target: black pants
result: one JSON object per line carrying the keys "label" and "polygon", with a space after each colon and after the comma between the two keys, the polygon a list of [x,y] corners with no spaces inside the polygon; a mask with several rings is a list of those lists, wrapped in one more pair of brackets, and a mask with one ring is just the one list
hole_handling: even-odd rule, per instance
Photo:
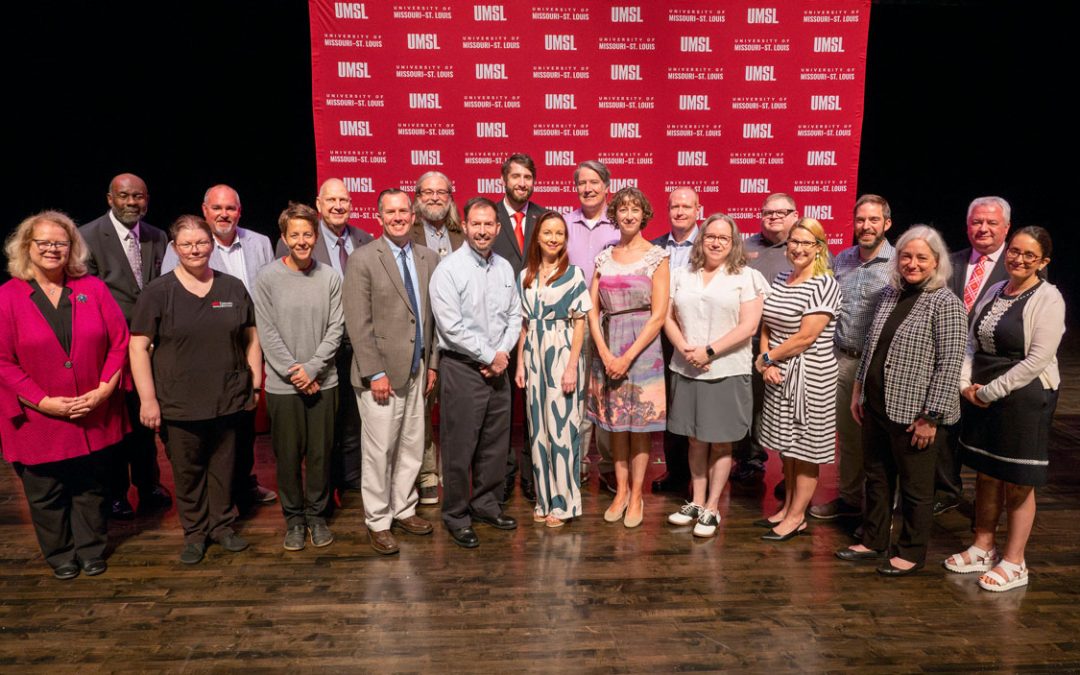
{"label": "black pants", "polygon": [[[665,428],[664,435],[664,451],[666,468],[670,481],[684,480],[689,484],[690,476],[688,461],[688,437],[672,433]],[[665,364],[671,364],[674,351],[674,347],[663,332],[661,332],[661,343]],[[671,370],[665,366],[664,373],[668,411],[671,411],[672,401]]]}
{"label": "black pants", "polygon": [[276,460],[278,493],[287,528],[324,523],[330,495],[330,459],[334,435],[334,417],[338,403],[339,386],[328,390],[322,390],[311,396],[297,394],[287,395],[266,393],[266,402],[271,424],[271,439]]}
{"label": "black pants", "polygon": [[154,431],[140,424],[139,417],[140,401],[136,392],[132,391],[125,394],[125,401],[132,429],[120,442],[110,448],[103,460],[107,466],[105,475],[108,489],[108,498],[113,501],[126,499],[130,486],[135,485],[141,498],[154,490],[160,483],[160,469],[157,459],[157,450]]}
{"label": "black pants", "polygon": [[[753,422],[747,437],[733,445],[733,458],[738,464],[752,462],[763,467],[769,457],[766,452],[757,441],[756,431],[759,420],[763,410],[764,384],[762,376],[756,368],[752,368],[751,377],[753,401]],[[757,337],[752,340],[753,346],[753,357],[755,361],[759,353]]]}
{"label": "black pants", "polygon": [[85,456],[54,462],[32,465],[14,463],[14,468],[22,483],[36,535],[45,560],[53,568],[78,560],[85,561],[103,558],[107,542],[105,470],[107,450]]}
{"label": "black pants", "polygon": [[242,419],[241,412],[208,420],[194,421],[163,420],[161,432],[173,470],[177,513],[184,531],[185,543],[203,544],[209,538],[216,541],[233,532],[231,526],[237,515],[232,501],[231,488],[235,463],[235,451],[237,428]]}
{"label": "black pants", "polygon": [[506,449],[510,433],[510,383],[506,373],[490,380],[479,373],[479,364],[452,356],[452,352],[444,351],[439,363],[440,373],[440,440],[443,462],[444,503],[441,515],[448,528],[455,529],[471,525],[471,513],[495,518],[501,511],[495,490],[502,488],[505,475]]}
{"label": "black pants", "polygon": [[[506,479],[511,485],[520,468],[522,484],[533,481],[533,469],[527,419],[526,414],[526,422],[523,426],[523,442],[520,459],[512,444],[511,433],[507,435],[507,448]],[[518,389],[514,383],[510,381],[510,423],[512,428],[513,414],[519,404],[527,405],[526,389]],[[506,370],[508,377],[517,371],[517,352],[516,348],[511,350],[509,363]]]}
{"label": "black pants", "polygon": [[331,461],[331,480],[334,487],[359,489],[361,482],[361,420],[355,396],[351,395],[350,379],[353,350],[346,335],[337,353],[335,363],[337,371],[339,386],[346,394],[339,396],[334,426],[334,437]]}
{"label": "black pants", "polygon": [[232,480],[231,493],[236,501],[245,508],[251,504],[253,490],[258,484],[257,478],[254,473],[254,455],[256,412],[252,410],[235,413],[234,459],[235,463],[232,474]]}
{"label": "black pants", "polygon": [[935,490],[941,500],[948,501],[960,501],[963,489],[961,474],[962,464],[961,453],[959,445],[960,423],[947,427],[948,433],[947,442],[941,446],[941,450],[938,456],[935,472]]}
{"label": "black pants", "polygon": [[[866,406],[862,424],[864,468],[866,476],[866,511],[864,522],[863,545],[874,550],[890,550],[890,556],[895,555],[910,562],[924,563],[932,525],[935,463],[940,450],[948,443],[949,427],[939,426],[933,443],[922,450],[911,445],[912,433],[906,431],[907,425],[894,423],[881,412]],[[890,547],[893,502],[898,477],[901,496],[902,525],[895,548]]]}

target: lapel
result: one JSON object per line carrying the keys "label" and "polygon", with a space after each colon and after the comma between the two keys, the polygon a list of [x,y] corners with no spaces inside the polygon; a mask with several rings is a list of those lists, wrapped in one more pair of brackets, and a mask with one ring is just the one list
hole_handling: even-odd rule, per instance
{"label": "lapel", "polygon": [[[48,342],[48,350],[53,353],[46,357],[54,362],[61,363],[69,360],[69,355],[65,354],[59,341],[51,327],[31,297],[33,289],[26,281],[20,280],[24,288],[25,310],[20,314],[24,317],[29,317],[29,321],[35,325],[33,333],[38,334],[43,333],[53,337]],[[66,285],[73,288],[70,298],[72,309],[72,333],[71,354],[75,353],[77,329],[76,322],[80,316],[76,309],[78,290],[72,283],[70,279]]]}
{"label": "lapel", "polygon": [[142,261],[142,285],[145,286],[150,280],[150,272],[154,262],[154,242],[148,235],[146,228],[145,223],[140,223],[140,249]]}
{"label": "lapel", "polygon": [[430,281],[428,271],[429,267],[428,262],[428,255],[436,255],[431,253],[430,249],[418,247],[414,245],[412,249],[418,278],[416,291],[418,295],[417,300],[421,313],[424,313],[425,302]]}
{"label": "lapel", "polygon": [[[398,264],[388,244],[380,238],[379,243],[381,244],[379,254],[379,258],[392,284],[398,292],[409,311],[412,313],[412,305],[410,301],[406,290],[404,286]],[[413,292],[418,292],[415,288]]]}

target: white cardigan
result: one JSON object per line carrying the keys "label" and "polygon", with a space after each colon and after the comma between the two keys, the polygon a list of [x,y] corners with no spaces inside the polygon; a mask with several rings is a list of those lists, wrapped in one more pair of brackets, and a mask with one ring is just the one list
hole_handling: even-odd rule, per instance
{"label": "white cardigan", "polygon": [[[1057,363],[1056,352],[1065,331],[1065,305],[1062,295],[1054,285],[1044,281],[1023,307],[1023,321],[1025,358],[1007,371],[979,389],[977,393],[978,398],[987,403],[995,401],[1028,384],[1037,377],[1045,389],[1057,390],[1060,384],[1060,376]],[[961,390],[971,385],[972,360],[977,345],[976,328],[974,321],[970,328],[968,344],[960,379]],[[995,299],[1001,287],[1008,283],[1007,279],[996,284],[986,292],[972,315],[978,317],[984,307]]]}

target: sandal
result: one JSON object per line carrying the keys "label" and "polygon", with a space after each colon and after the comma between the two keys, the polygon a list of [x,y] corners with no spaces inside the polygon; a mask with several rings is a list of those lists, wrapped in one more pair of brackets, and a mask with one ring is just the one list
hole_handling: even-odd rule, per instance
{"label": "sandal", "polygon": [[549,514],[545,519],[546,527],[551,528],[558,528],[563,526],[567,523],[565,520],[561,519],[556,516]]}
{"label": "sandal", "polygon": [[1015,564],[1002,559],[997,564],[994,569],[1000,569],[1004,572],[1004,576],[993,570],[989,571],[978,580],[978,585],[985,590],[996,592],[1002,592],[1028,585],[1028,571],[1025,563]]}
{"label": "sandal", "polygon": [[533,517],[533,523],[546,523],[546,515],[542,514],[538,512],[534,512]]}
{"label": "sandal", "polygon": [[[946,559],[942,564],[948,570],[955,573],[964,574],[976,572],[990,572],[998,558],[996,550],[992,548],[987,552],[973,545],[961,553],[955,554]],[[967,560],[963,559],[966,554]]]}

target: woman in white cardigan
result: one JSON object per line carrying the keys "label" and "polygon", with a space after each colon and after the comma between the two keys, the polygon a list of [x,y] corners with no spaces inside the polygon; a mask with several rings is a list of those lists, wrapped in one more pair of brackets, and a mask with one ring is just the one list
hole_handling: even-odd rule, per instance
{"label": "woman in white cardigan", "polygon": [[[967,550],[949,557],[943,566],[956,573],[983,572],[978,583],[985,590],[1001,592],[1028,584],[1025,550],[1035,517],[1035,488],[1047,484],[1048,440],[1060,382],[1056,352],[1065,329],[1065,304],[1059,291],[1041,277],[1050,260],[1052,246],[1049,234],[1042,227],[1024,227],[1011,235],[1005,252],[1008,280],[991,287],[975,310],[961,380],[963,404],[961,444],[965,464],[978,471],[976,487],[975,542]],[[995,547],[995,531],[1003,507],[1007,511],[1008,535],[1000,556]]]}

